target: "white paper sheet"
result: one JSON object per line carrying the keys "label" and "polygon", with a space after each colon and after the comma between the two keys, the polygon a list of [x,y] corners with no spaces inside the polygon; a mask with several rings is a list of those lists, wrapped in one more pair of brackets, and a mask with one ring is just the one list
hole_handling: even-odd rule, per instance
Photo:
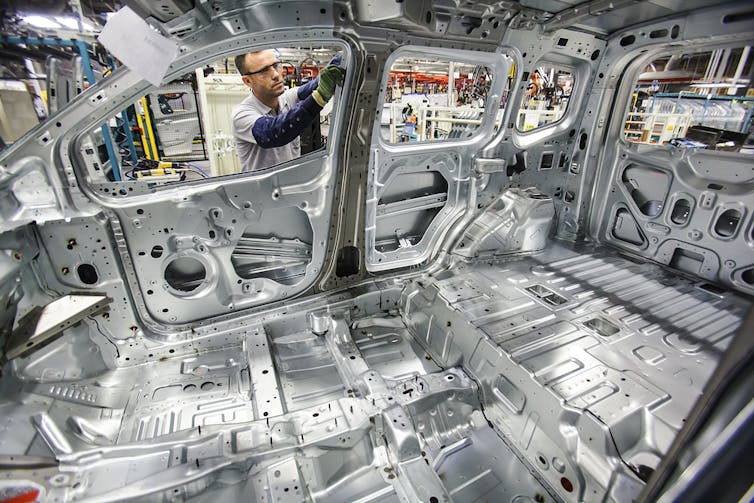
{"label": "white paper sheet", "polygon": [[98,38],[100,43],[126,66],[155,86],[159,86],[167,71],[168,67],[178,54],[178,45],[160,34],[151,27],[129,7],[124,7],[109,19]]}

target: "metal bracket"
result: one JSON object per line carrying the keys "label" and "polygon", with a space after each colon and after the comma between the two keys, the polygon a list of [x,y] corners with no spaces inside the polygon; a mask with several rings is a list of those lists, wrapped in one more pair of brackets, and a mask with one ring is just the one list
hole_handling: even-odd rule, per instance
{"label": "metal bracket", "polygon": [[12,333],[6,346],[6,356],[8,360],[22,356],[26,356],[50,343],[62,335],[63,331],[89,316],[100,312],[113,301],[104,294],[80,294],[66,295],[42,307],[37,307],[28,313],[19,321],[17,329]]}
{"label": "metal bracket", "polygon": [[474,169],[476,173],[480,175],[496,173],[504,171],[506,166],[506,161],[503,159],[475,158],[474,163]]}

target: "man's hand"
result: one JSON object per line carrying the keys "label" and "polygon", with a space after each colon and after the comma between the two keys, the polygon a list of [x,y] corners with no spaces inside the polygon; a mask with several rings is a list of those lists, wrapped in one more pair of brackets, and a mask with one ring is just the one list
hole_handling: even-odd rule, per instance
{"label": "man's hand", "polygon": [[336,85],[342,85],[345,75],[345,71],[342,67],[334,66],[328,66],[319,73],[319,83],[317,89],[320,95],[325,101],[329,101],[334,93]]}
{"label": "man's hand", "polygon": [[319,72],[318,81],[318,86],[313,95],[318,104],[322,106],[331,99],[335,91],[336,85],[342,85],[345,75],[345,69],[335,66],[329,66]]}

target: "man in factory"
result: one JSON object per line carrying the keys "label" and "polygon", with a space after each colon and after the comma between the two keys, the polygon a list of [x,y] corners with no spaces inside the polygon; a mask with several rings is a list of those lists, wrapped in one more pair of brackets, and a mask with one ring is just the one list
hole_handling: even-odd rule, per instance
{"label": "man in factory", "polygon": [[285,89],[281,64],[274,50],[263,50],[240,55],[235,58],[235,63],[245,85],[249,87],[252,93],[233,110],[233,132],[242,172],[256,171],[285,162],[300,156],[301,150],[299,136],[314,120],[319,120],[319,113],[333,95],[336,85],[342,85],[346,71],[340,67],[340,54],[331,60],[327,67],[321,70],[317,78],[298,88]]}
{"label": "man in factory", "polygon": [[530,76],[529,82],[527,86],[527,94],[529,98],[533,98],[538,96],[541,94],[543,87],[543,83],[538,70],[534,70]]}

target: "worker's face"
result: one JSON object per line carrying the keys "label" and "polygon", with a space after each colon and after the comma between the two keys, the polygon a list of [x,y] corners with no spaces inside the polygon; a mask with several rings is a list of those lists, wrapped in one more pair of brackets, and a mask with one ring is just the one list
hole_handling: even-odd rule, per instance
{"label": "worker's face", "polygon": [[284,81],[282,75],[282,68],[274,51],[270,50],[256,53],[247,54],[245,60],[246,73],[242,78],[245,84],[251,88],[257,97],[263,100],[277,97],[284,93]]}

